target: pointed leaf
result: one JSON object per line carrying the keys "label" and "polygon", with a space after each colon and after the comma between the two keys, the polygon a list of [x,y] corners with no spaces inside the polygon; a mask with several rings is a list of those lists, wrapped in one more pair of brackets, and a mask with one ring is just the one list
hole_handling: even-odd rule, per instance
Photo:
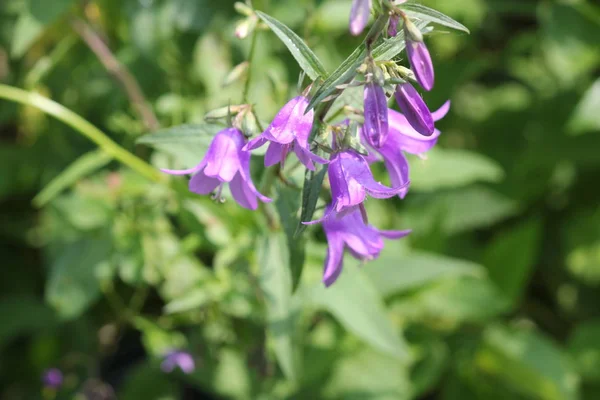
{"label": "pointed leaf", "polygon": [[288,27],[276,19],[260,11],[255,12],[269,27],[279,38],[289,50],[300,66],[312,80],[316,80],[320,77],[324,78],[328,75],[320,60],[299,36]]}
{"label": "pointed leaf", "polygon": [[267,319],[268,323],[267,330],[269,336],[272,341],[275,355],[284,374],[290,381],[297,382],[299,378],[299,352],[296,345],[294,335],[296,331],[295,326],[295,316],[292,309],[292,280],[289,265],[289,252],[284,234],[278,233],[273,233],[260,239],[258,258],[260,270],[259,282],[265,298]]}
{"label": "pointed leaf", "polygon": [[303,233],[307,226],[301,223],[301,222],[308,222],[312,220],[321,191],[324,178],[327,172],[327,166],[317,164],[315,171],[306,170],[304,183],[302,193],[302,207],[300,219],[300,223],[298,223],[296,228],[295,237],[299,237]]}
{"label": "pointed leaf", "polygon": [[471,33],[468,28],[446,15],[438,11],[417,3],[407,3],[400,5],[400,8],[405,11],[408,16],[431,22],[467,33]]}
{"label": "pointed leaf", "polygon": [[299,223],[298,212],[300,205],[300,200],[299,191],[293,188],[280,186],[278,192],[278,197],[275,203],[280,218],[281,224],[286,234],[287,243],[289,248],[290,268],[292,280],[292,291],[295,291],[299,283],[305,259],[305,240],[302,238],[294,238],[296,229]]}
{"label": "pointed leaf", "polygon": [[154,148],[165,152],[176,157],[183,167],[188,168],[192,167],[199,163],[216,133],[224,128],[223,126],[211,124],[186,124],[159,130],[145,135],[139,138],[136,143],[148,145]]}
{"label": "pointed leaf", "polygon": [[344,266],[344,270],[336,282],[327,289],[321,281],[312,287],[308,287],[302,293],[304,301],[309,305],[327,310],[349,331],[359,337],[374,348],[399,360],[404,361],[408,358],[407,346],[402,337],[397,331],[387,315],[385,305],[381,296],[375,287],[358,267],[357,262],[353,261]]}

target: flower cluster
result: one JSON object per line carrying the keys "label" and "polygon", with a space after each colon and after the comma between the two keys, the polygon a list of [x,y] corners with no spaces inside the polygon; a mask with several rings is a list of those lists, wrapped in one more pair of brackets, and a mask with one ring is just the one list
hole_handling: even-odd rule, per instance
{"label": "flower cluster", "polygon": [[[404,153],[420,155],[434,146],[440,134],[434,123],[444,117],[449,109],[449,101],[432,114],[412,82],[416,82],[423,90],[430,91],[434,85],[434,71],[431,58],[420,31],[401,9],[392,6],[384,12],[390,16],[386,31],[389,36],[396,36],[402,24],[410,69],[396,65],[394,61],[376,62],[369,53],[359,72],[364,75],[364,80],[354,80],[355,85],[364,85],[364,108],[359,117],[358,144],[349,138],[356,123],[346,123],[323,130],[334,133],[330,143],[318,143],[329,155],[328,159],[319,155],[309,138],[315,133],[315,111],[309,108],[310,96],[308,91],[292,99],[280,110],[266,129],[257,136],[247,141],[252,134],[243,128],[242,120],[248,112],[245,108],[232,125],[216,134],[203,160],[196,167],[186,170],[162,170],[171,174],[193,174],[189,184],[190,191],[200,194],[214,193],[214,199],[220,199],[223,186],[227,182],[234,200],[243,207],[253,210],[258,208],[258,201],[267,202],[272,201],[256,189],[250,173],[251,152],[267,144],[263,163],[267,167],[279,164],[282,169],[289,154],[294,153],[301,164],[311,171],[316,169],[315,163],[327,166],[331,200],[320,219],[302,223],[309,224],[322,223],[329,246],[325,264],[323,281],[328,287],[336,280],[342,269],[343,255],[346,248],[356,259],[371,260],[378,257],[383,247],[383,239],[398,239],[408,235],[411,231],[383,231],[369,225],[364,202],[368,195],[379,200],[397,196],[404,199],[409,189],[409,164]],[[353,35],[359,35],[368,23],[372,4],[371,0],[354,0],[351,12],[350,30]],[[386,186],[375,180],[369,165],[382,160],[389,174],[391,186]],[[395,96],[400,112],[388,108],[388,100]],[[165,370],[170,370],[178,363],[167,357]],[[319,119],[319,128],[324,127],[324,121]]]}

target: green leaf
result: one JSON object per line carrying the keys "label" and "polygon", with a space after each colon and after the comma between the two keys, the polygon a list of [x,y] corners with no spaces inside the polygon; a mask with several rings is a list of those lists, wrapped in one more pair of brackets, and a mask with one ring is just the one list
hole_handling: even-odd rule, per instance
{"label": "green leaf", "polygon": [[508,304],[500,292],[488,278],[465,277],[451,278],[435,282],[413,293],[398,299],[393,303],[394,314],[412,321],[435,321],[449,327],[453,327],[465,322],[483,322],[499,315],[508,309]]}
{"label": "green leaf", "polygon": [[[314,108],[319,103],[339,89],[336,87],[350,82],[356,75],[356,71],[364,61],[367,54],[365,41],[360,46],[355,49],[349,57],[345,59],[342,63],[318,88],[315,92],[308,106],[307,110]],[[372,55],[377,61],[388,60],[392,59],[405,48],[404,32],[400,31],[396,37],[384,40],[372,50]],[[415,24],[422,32],[428,23],[420,21]]]}
{"label": "green leaf", "polygon": [[300,375],[300,353],[295,341],[296,325],[295,316],[292,307],[292,281],[289,264],[290,259],[285,236],[279,233],[273,233],[260,239],[258,259],[260,268],[259,284],[264,294],[266,306],[266,314],[268,323],[267,330],[269,336],[272,341],[276,358],[285,376],[292,382],[298,382]]}
{"label": "green leaf", "polygon": [[275,203],[286,237],[289,250],[291,275],[292,281],[292,292],[297,289],[301,277],[305,259],[305,247],[306,243],[303,237],[296,238],[295,233],[300,221],[298,215],[298,211],[300,207],[300,197],[297,189],[280,185],[278,191],[278,197]]}
{"label": "green leaf", "polygon": [[336,364],[323,390],[323,396],[316,398],[359,400],[408,400],[413,398],[411,383],[406,365],[389,355],[363,348],[350,354],[343,356]]}
{"label": "green leaf", "polygon": [[592,131],[600,131],[600,119],[598,116],[598,110],[600,110],[600,77],[594,83],[587,91],[579,102],[568,124],[569,132],[573,134],[580,134]]}
{"label": "green leaf", "polygon": [[431,22],[457,30],[462,31],[466,33],[470,33],[469,29],[463,25],[446,15],[438,11],[417,3],[405,3],[398,6],[405,11],[408,16],[426,21]]}
{"label": "green leaf", "polygon": [[482,276],[484,271],[482,266],[468,261],[422,252],[412,252],[399,256],[395,246],[389,242],[382,252],[379,258],[370,262],[364,267],[370,280],[381,295],[386,297],[436,281],[459,276]]}
{"label": "green leaf", "polygon": [[74,319],[84,312],[90,304],[98,299],[100,295],[100,285],[98,276],[103,275],[107,268],[110,268],[108,259],[111,255],[111,242],[107,236],[96,238],[86,238],[67,246],[51,266],[50,275],[46,284],[46,299],[56,310],[59,316],[65,319]]}
{"label": "green leaf", "polygon": [[486,249],[483,258],[483,263],[488,269],[490,277],[513,304],[517,304],[533,271],[537,258],[541,235],[541,222],[538,218],[521,224],[514,228],[499,234]]}
{"label": "green leaf", "polygon": [[568,349],[575,363],[577,369],[585,381],[600,382],[600,320],[590,320],[577,325],[568,342]]}
{"label": "green leaf", "polygon": [[0,318],[4,321],[0,325],[0,349],[8,341],[19,335],[33,333],[44,329],[50,327],[55,324],[56,320],[53,310],[40,301],[32,297],[18,296],[13,297],[6,297],[0,300]]}
{"label": "green leaf", "polygon": [[313,81],[321,77],[324,78],[328,76],[327,72],[318,58],[300,37],[284,24],[272,17],[260,11],[255,12],[271,30],[275,33],[288,49],[294,57],[300,66]]}
{"label": "green leaf", "polygon": [[41,207],[49,202],[63,191],[71,186],[84,177],[107,165],[111,161],[112,157],[102,150],[95,150],[81,156],[70,165],[47,185],[44,188],[33,200],[33,204],[37,207]]}
{"label": "green leaf", "polygon": [[298,292],[307,306],[311,306],[329,311],[348,331],[359,337],[374,348],[401,361],[406,361],[408,357],[407,345],[388,317],[385,305],[381,296],[375,287],[358,267],[358,262],[353,261],[344,265],[344,270],[335,283],[328,288],[321,282],[313,286],[306,287],[302,292]]}
{"label": "green leaf", "polygon": [[156,357],[163,357],[168,351],[185,348],[187,343],[186,337],[182,333],[175,331],[169,331],[161,327],[152,321],[148,319],[138,316],[133,319],[133,326],[142,333],[142,342],[147,352]]}
{"label": "green leaf", "polygon": [[476,365],[487,373],[494,375],[496,379],[502,380],[524,394],[543,400],[574,400],[579,398],[579,377],[571,362],[555,343],[538,333],[525,331],[498,326],[492,326],[485,331],[483,344],[476,356]]}
{"label": "green leaf", "polygon": [[198,164],[207,150],[215,134],[224,128],[222,126],[210,124],[186,124],[159,130],[143,136],[138,139],[136,143],[148,145],[154,148],[165,152],[175,157],[180,164],[187,169]]}
{"label": "green leaf", "polygon": [[157,366],[148,362],[135,366],[134,369],[128,372],[119,391],[118,399],[128,400],[149,399],[151,398],[163,400],[175,400],[181,397],[176,382],[170,378]]}
{"label": "green leaf", "polygon": [[498,182],[503,179],[504,173],[501,167],[494,161],[480,154],[464,150],[435,148],[427,153],[427,160],[417,160],[411,163],[411,189],[418,191],[432,191],[447,188],[452,188],[464,186],[477,182]]}
{"label": "green leaf", "polygon": [[308,222],[312,220],[322,188],[323,181],[327,172],[327,165],[315,164],[315,172],[307,169],[305,175],[304,183],[302,191],[302,206],[300,218],[300,221],[297,225],[296,231],[294,236],[297,238],[303,233],[307,226],[300,222]]}

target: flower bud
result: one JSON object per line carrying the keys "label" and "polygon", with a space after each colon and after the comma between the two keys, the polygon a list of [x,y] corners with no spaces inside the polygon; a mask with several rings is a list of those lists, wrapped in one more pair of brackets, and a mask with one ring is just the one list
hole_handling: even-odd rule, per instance
{"label": "flower bud", "polygon": [[374,82],[370,82],[365,86],[364,95],[364,128],[365,136],[369,144],[374,147],[381,147],[384,143],[388,134],[388,113],[387,100],[383,88]]}
{"label": "flower bud", "polygon": [[367,24],[370,16],[371,0],[354,0],[352,6],[350,16],[350,31],[352,35],[357,36],[363,31]]}
{"label": "flower bud", "polygon": [[247,74],[249,67],[249,61],[244,61],[233,68],[230,72],[225,78],[223,82],[223,87],[229,86],[233,83],[243,79]]}
{"label": "flower bud", "polygon": [[411,41],[421,42],[423,41],[423,37],[422,33],[416,25],[407,17],[405,18],[404,19],[404,25],[405,33],[407,40],[413,40]]}
{"label": "flower bud", "polygon": [[406,83],[397,85],[395,96],[398,104],[402,112],[412,127],[419,133],[425,136],[429,136],[433,134],[435,129],[432,114],[419,94],[413,86],[409,83]]}
{"label": "flower bud", "polygon": [[239,39],[244,39],[252,33],[256,27],[258,21],[256,16],[253,15],[239,22],[235,30],[235,36]]}
{"label": "flower bud", "polygon": [[234,5],[235,10],[239,13],[248,17],[253,15],[254,14],[253,10],[249,6],[244,3],[240,2],[236,2]]}

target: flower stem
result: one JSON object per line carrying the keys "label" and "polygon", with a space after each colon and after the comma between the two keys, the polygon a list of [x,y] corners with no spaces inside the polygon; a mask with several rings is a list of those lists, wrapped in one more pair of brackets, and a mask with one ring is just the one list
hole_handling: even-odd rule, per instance
{"label": "flower stem", "polygon": [[54,101],[35,93],[26,91],[18,88],[0,84],[0,98],[31,106],[37,108],[70,126],[96,144],[110,156],[151,180],[159,183],[165,180],[156,169],[141,159],[131,153],[119,145],[88,121],[77,114]]}
{"label": "flower stem", "polygon": [[256,45],[258,33],[258,29],[254,29],[252,33],[250,48],[247,61],[248,63],[248,71],[247,76],[243,90],[242,99],[242,103],[247,103],[252,76],[253,67],[252,63],[254,56]]}

